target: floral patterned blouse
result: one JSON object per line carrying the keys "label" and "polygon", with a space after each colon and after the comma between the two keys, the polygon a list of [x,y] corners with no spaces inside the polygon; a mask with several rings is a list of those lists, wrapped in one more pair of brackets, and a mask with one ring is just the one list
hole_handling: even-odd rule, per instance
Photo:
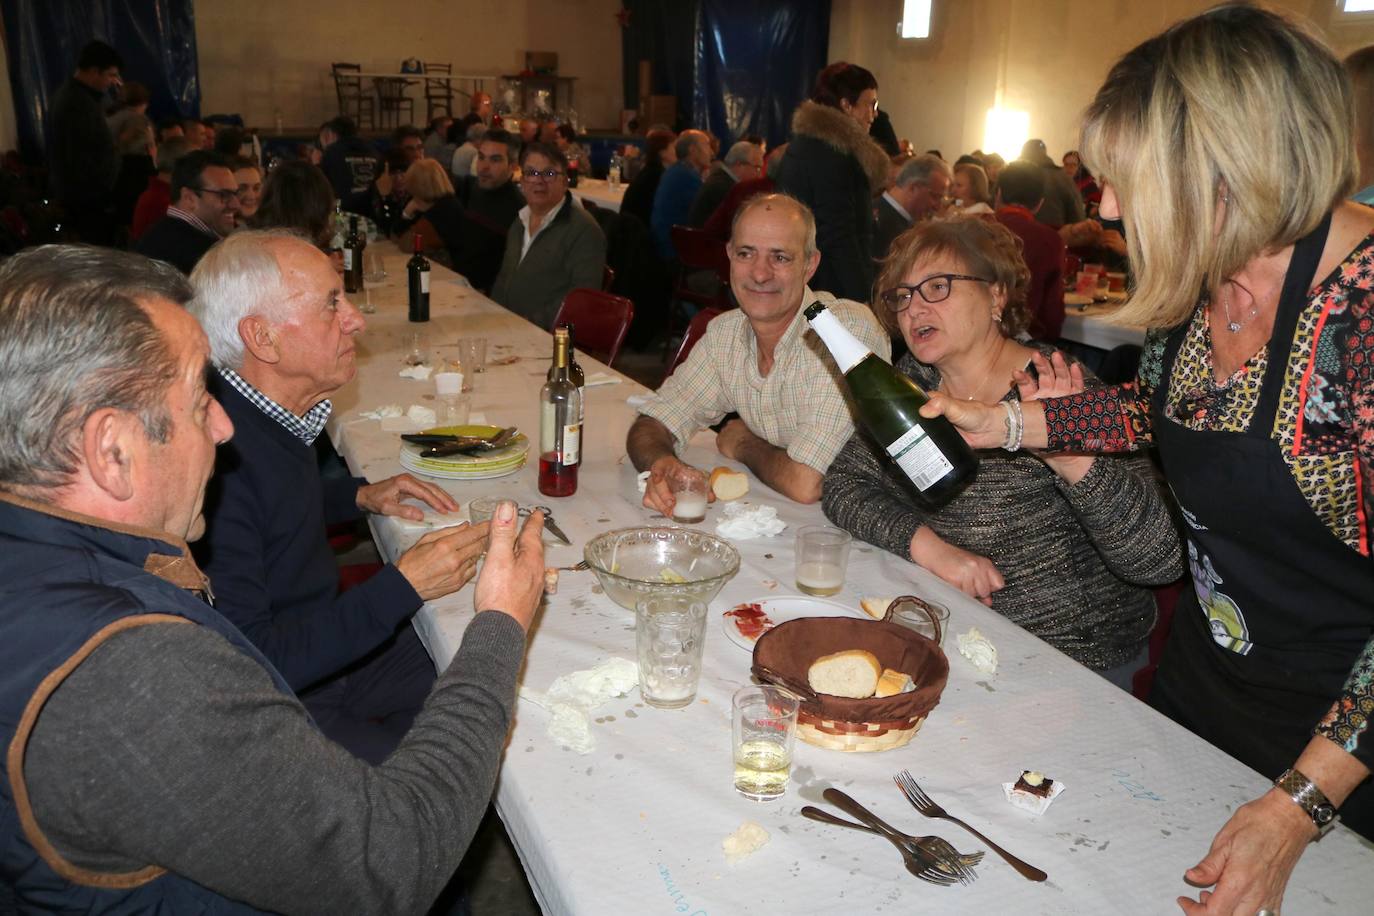
{"label": "floral patterned blouse", "polygon": [[[1313,291],[1298,321],[1293,347],[1286,355],[1286,375],[1272,434],[1302,494],[1323,523],[1350,548],[1369,558],[1374,537],[1374,237],[1371,233]],[[1262,378],[1272,355],[1265,346],[1223,383],[1214,381],[1211,358],[1211,330],[1206,309],[1199,307],[1192,317],[1169,379],[1162,378],[1167,332],[1150,332],[1144,345],[1137,382],[1092,390],[1048,403],[1045,412],[1051,450],[1128,451],[1152,446],[1151,399],[1158,386],[1166,383],[1165,412],[1174,421],[1193,430],[1245,431],[1257,406]],[[1372,638],[1357,660],[1343,690],[1315,731],[1374,764],[1374,737],[1360,745],[1374,713],[1374,642]]]}

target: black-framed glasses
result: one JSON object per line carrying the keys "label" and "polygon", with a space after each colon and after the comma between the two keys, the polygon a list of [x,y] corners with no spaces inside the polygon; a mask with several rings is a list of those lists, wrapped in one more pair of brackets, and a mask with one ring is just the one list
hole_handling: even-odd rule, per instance
{"label": "black-framed glasses", "polygon": [[238,199],[239,193],[238,189],[231,190],[227,190],[212,188],[204,188],[203,187],[193,189],[198,193],[211,194],[217,196],[222,204],[227,204],[232,200]]}
{"label": "black-framed glasses", "polygon": [[553,181],[559,177],[563,176],[565,173],[557,169],[539,170],[530,169],[523,172],[523,178],[528,179],[536,178],[548,181]]}
{"label": "black-framed glasses", "polygon": [[899,313],[905,310],[910,304],[913,293],[918,293],[925,302],[933,304],[946,300],[952,292],[953,280],[964,280],[990,284],[994,281],[972,275],[950,274],[935,274],[916,284],[902,284],[879,293],[879,300],[892,312]]}

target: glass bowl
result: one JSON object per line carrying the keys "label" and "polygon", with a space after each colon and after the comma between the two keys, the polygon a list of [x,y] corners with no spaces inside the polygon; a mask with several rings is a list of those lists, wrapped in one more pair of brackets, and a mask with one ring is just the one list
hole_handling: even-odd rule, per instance
{"label": "glass bowl", "polygon": [[655,595],[688,596],[707,604],[738,571],[741,559],[737,550],[724,539],[692,529],[666,526],[622,529],[606,532],[589,541],[584,548],[584,557],[609,597],[624,608],[633,611],[638,600]]}

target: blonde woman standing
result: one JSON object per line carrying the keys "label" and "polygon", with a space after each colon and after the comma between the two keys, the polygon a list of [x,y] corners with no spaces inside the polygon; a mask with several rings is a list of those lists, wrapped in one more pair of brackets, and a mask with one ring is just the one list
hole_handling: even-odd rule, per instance
{"label": "blonde woman standing", "polygon": [[1292,867],[1338,809],[1345,825],[1374,838],[1374,790],[1366,783],[1374,757],[1374,558],[1374,210],[1346,201],[1356,182],[1351,85],[1331,51],[1304,28],[1262,7],[1219,7],[1175,26],[1131,51],[1116,64],[1085,116],[1082,156],[1109,185],[1101,211],[1123,219],[1138,287],[1122,320],[1151,327],[1137,383],[1020,405],[968,404],[937,396],[927,412],[944,412],[977,447],[1016,444],[1055,451],[1122,451],[1156,445],[1183,512],[1193,585],[1180,602],[1151,701],[1159,710],[1273,779],[1276,787],[1235,812],[1186,879],[1206,891],[1178,902],[1187,913],[1277,913]]}

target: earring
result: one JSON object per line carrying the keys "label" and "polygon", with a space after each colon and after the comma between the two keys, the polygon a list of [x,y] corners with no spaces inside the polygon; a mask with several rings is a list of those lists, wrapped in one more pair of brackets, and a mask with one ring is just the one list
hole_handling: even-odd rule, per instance
{"label": "earring", "polygon": [[1001,313],[994,308],[991,312],[992,321],[996,322],[1000,322],[1001,318]]}

